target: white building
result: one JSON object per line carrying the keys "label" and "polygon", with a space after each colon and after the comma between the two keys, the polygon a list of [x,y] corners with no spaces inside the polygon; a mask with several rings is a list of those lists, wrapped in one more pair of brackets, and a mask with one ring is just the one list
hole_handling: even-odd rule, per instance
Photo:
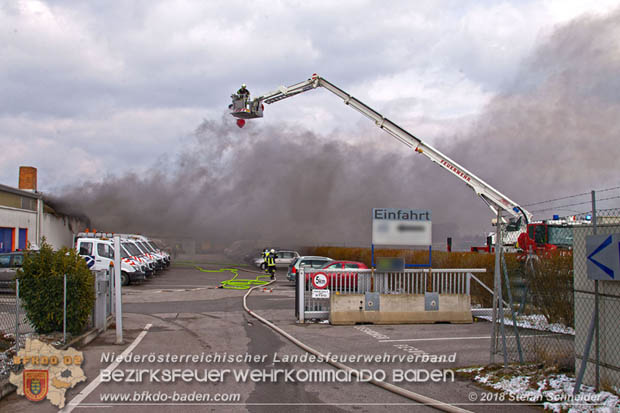
{"label": "white building", "polygon": [[31,167],[20,167],[19,189],[0,184],[0,253],[26,249],[30,244],[40,245],[43,237],[55,250],[64,246],[70,247],[73,241],[73,234],[84,230],[88,224],[84,218],[62,214],[46,203],[42,194],[36,190],[37,184],[36,169]]}

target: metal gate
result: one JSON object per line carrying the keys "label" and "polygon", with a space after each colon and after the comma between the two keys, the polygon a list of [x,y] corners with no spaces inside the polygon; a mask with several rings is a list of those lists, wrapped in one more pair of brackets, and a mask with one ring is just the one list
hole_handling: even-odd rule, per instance
{"label": "metal gate", "polygon": [[112,312],[112,296],[111,289],[112,285],[110,271],[105,270],[92,271],[95,276],[95,284],[96,298],[93,313],[93,321],[94,327],[101,331],[106,329],[108,315],[109,317]]}
{"label": "metal gate", "polygon": [[340,269],[300,269],[296,282],[296,318],[302,323],[306,320],[323,320],[329,318],[330,308],[330,298],[332,294],[344,295],[351,294],[423,294],[427,293],[448,294],[470,294],[470,284],[472,273],[485,272],[485,269],[408,269],[402,272],[377,272],[370,269],[362,270]]}

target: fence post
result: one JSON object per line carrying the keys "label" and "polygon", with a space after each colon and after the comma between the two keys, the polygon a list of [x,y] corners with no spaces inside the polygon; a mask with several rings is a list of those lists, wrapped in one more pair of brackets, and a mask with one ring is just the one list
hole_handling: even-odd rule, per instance
{"label": "fence post", "polygon": [[298,319],[300,323],[304,324],[305,300],[305,271],[301,267],[297,275],[298,279],[297,286],[297,293],[299,298],[298,303],[298,315],[299,313]]}
{"label": "fence post", "polygon": [[495,361],[495,357],[497,334],[497,321],[498,299],[498,288],[500,280],[500,275],[499,271],[500,267],[500,260],[498,244],[501,237],[501,228],[500,221],[501,217],[499,209],[498,209],[497,213],[495,249],[495,257],[494,280],[492,312],[492,327],[490,351],[490,362],[492,365]]}
{"label": "fence post", "polygon": [[466,283],[466,294],[469,295],[470,295],[471,287],[471,279],[472,273],[467,272]]}
{"label": "fence post", "polygon": [[[581,364],[576,380],[573,395],[577,395],[579,393],[583,378],[587,365],[591,349],[591,346],[594,334],[596,331],[596,336],[595,340],[596,348],[595,354],[596,358],[595,375],[595,385],[596,391],[599,391],[599,348],[598,314],[599,308],[598,281],[595,279],[595,302],[594,309],[587,337]],[[595,191],[592,191],[592,217],[593,235],[597,235],[596,201],[595,203]]]}
{"label": "fence post", "polygon": [[[599,340],[599,307],[600,303],[599,294],[599,280],[595,280],[595,349],[595,357],[596,361],[595,370],[595,388],[597,392],[600,391],[600,363]],[[597,224],[596,201],[596,197],[594,189],[591,193],[592,201],[592,213],[593,235],[597,235]]]}
{"label": "fence post", "polygon": [[115,304],[116,337],[115,344],[123,344],[122,310],[121,280],[121,249],[120,236],[114,236],[114,266]]}
{"label": "fence post", "polygon": [[[501,308],[500,328],[500,332],[502,337],[502,348],[503,352],[504,368],[507,368],[508,361],[507,350],[507,345],[505,327],[505,314],[503,302],[503,292],[501,276],[501,267],[500,272],[498,287],[498,298],[497,305],[499,310]],[[500,264],[502,260],[503,250],[503,245],[502,240],[500,237],[496,242],[496,251],[499,250]],[[498,225],[502,225],[501,224],[498,220]]]}
{"label": "fence post", "polygon": [[66,344],[66,331],[67,309],[67,274],[64,274],[64,278],[63,297],[63,343]]}
{"label": "fence post", "polygon": [[20,345],[19,344],[19,326],[20,322],[19,307],[19,279],[16,279],[16,288],[15,311],[15,352],[17,353],[19,350]]}
{"label": "fence post", "polygon": [[502,253],[502,266],[504,274],[509,302],[514,329],[519,359],[520,364],[524,363],[523,355],[518,327],[513,301],[507,267],[505,256]]}

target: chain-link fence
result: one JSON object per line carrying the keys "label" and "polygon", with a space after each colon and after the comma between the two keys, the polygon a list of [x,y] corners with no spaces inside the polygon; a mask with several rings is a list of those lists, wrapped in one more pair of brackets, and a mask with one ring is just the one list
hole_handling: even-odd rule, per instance
{"label": "chain-link fence", "polygon": [[[501,323],[497,326],[495,346],[492,350],[498,355],[497,361],[503,361],[505,340],[507,362],[538,363],[557,367],[562,370],[573,370],[575,357],[574,348],[575,331],[574,326],[573,257],[568,245],[556,248],[540,243],[538,248],[528,252],[504,253],[501,260],[502,295],[504,303],[504,320],[503,333]],[[573,232],[571,228],[558,227],[563,231]],[[558,223],[565,220],[558,218]]]}
{"label": "chain-link fence", "polygon": [[[620,209],[597,210],[592,217],[593,221],[592,225],[574,229],[574,280],[575,302],[575,328],[576,332],[575,347],[578,384],[583,377],[583,382],[603,389],[620,388],[620,285],[617,281],[620,276],[617,265],[620,247],[617,239],[610,235],[620,233]],[[587,276],[592,275],[592,270],[602,270],[605,280],[592,280]],[[601,241],[587,247],[586,243],[589,235],[601,235]],[[588,266],[593,267],[589,271]]]}
{"label": "chain-link fence", "polygon": [[[26,337],[35,332],[30,324],[21,305],[21,301],[16,294],[14,288],[7,290],[0,294],[0,381],[8,377],[10,373],[14,368],[12,360],[17,351],[24,346]],[[13,285],[17,284],[16,281]]]}
{"label": "chain-link fence", "polygon": [[[530,225],[528,236],[535,241],[535,246],[527,253],[504,253],[501,260],[502,295],[504,302],[504,323],[498,322],[495,327],[491,351],[492,359],[497,362],[538,363],[569,371],[575,371],[578,381],[583,377],[583,382],[604,389],[620,389],[620,283],[612,281],[620,277],[604,261],[608,255],[618,257],[620,246],[612,234],[620,234],[620,208],[597,210],[593,201],[593,212],[561,217]],[[593,234],[604,235],[599,252],[586,251],[586,238]],[[609,280],[594,281],[588,278],[588,266],[596,265],[609,275]],[[497,319],[502,320],[500,308]],[[601,254],[599,259],[594,254]]]}
{"label": "chain-link fence", "polygon": [[[18,367],[13,365],[13,357],[25,344],[28,337],[36,334],[22,306],[22,301],[19,297],[19,279],[11,282],[10,288],[4,288],[0,294],[0,382],[9,376],[11,371],[15,371]],[[96,298],[93,310],[84,327],[85,331],[94,328],[105,329],[107,319],[112,312],[111,284],[109,280],[109,274],[105,271],[95,271],[95,282]],[[55,345],[61,345],[70,341],[72,337],[66,330],[66,310],[69,299],[65,296],[63,300],[64,312],[63,317],[65,321],[63,331],[47,335],[47,339]]]}

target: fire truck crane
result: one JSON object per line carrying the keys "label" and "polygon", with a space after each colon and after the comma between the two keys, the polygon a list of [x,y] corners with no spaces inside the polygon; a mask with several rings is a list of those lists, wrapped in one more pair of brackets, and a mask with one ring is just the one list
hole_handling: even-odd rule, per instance
{"label": "fire truck crane", "polygon": [[250,119],[263,117],[264,103],[271,104],[316,88],[323,87],[343,100],[345,104],[356,110],[371,120],[380,128],[418,153],[424,155],[459,179],[471,188],[487,205],[496,216],[499,211],[505,211],[508,215],[509,222],[502,218],[507,225],[503,238],[503,245],[515,245],[518,235],[525,231],[532,218],[532,214],[463,167],[439,151],[399,126],[362,102],[315,73],[310,79],[287,87],[281,86],[276,90],[265,94],[252,100],[234,94],[231,96],[233,101],[229,108],[232,116],[238,118],[237,126],[242,127],[245,123],[245,119]]}

